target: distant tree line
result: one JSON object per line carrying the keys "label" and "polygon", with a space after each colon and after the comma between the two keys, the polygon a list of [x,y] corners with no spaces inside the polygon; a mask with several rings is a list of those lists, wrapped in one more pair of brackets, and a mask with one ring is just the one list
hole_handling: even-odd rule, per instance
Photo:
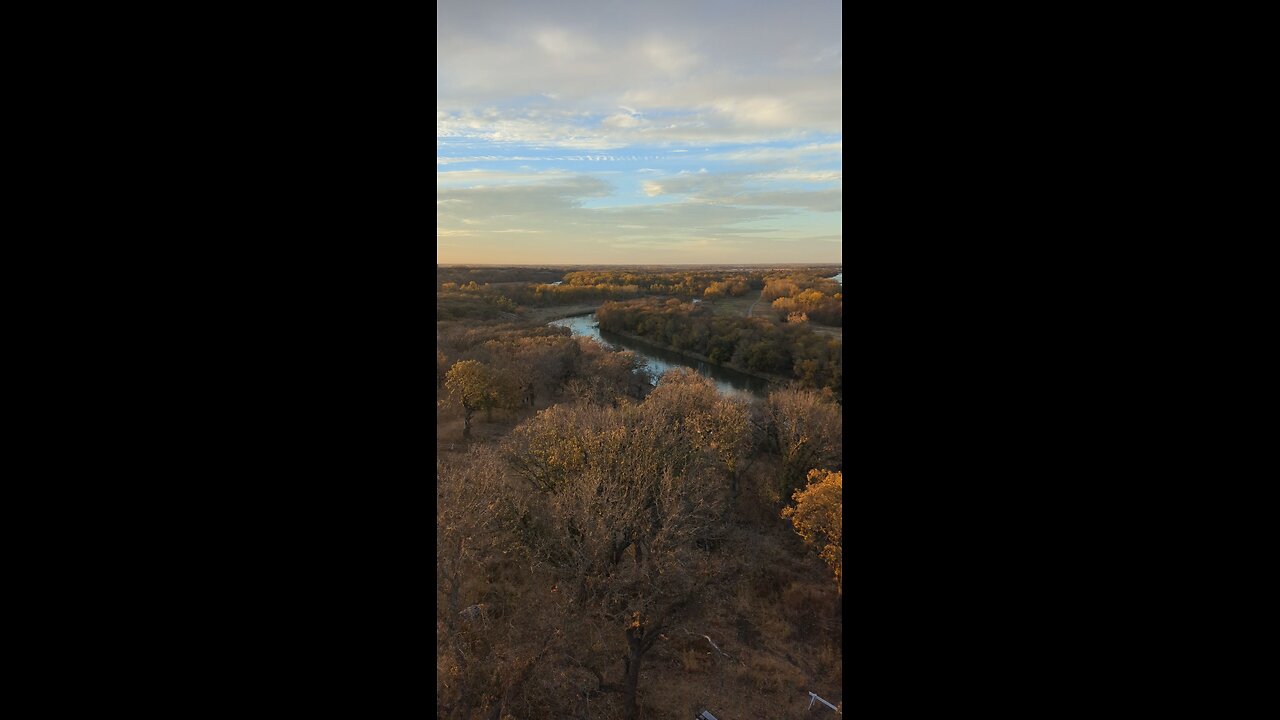
{"label": "distant tree line", "polygon": [[742,272],[706,271],[644,272],[622,271],[580,271],[565,274],[564,284],[571,286],[621,286],[635,289],[646,294],[673,295],[692,297],[702,297],[710,292],[712,296],[740,296],[754,290],[758,291],[763,285],[764,273],[759,271]]}
{"label": "distant tree line", "polygon": [[592,303],[602,302],[608,300],[641,297],[647,291],[635,285],[613,285],[601,283],[596,285],[555,285],[545,284],[514,286],[503,290],[518,304],[528,306],[541,306]]}
{"label": "distant tree line", "polygon": [[548,283],[561,280],[566,270],[565,268],[545,267],[476,267],[460,266],[442,267],[438,266],[436,287],[440,288],[447,283],[452,283],[454,287],[461,287],[473,282],[481,286],[487,283],[506,283],[515,282],[538,283]]}
{"label": "distant tree line", "polygon": [[769,302],[780,319],[794,322],[806,320],[839,328],[842,324],[842,287],[837,281],[812,273],[771,274],[765,281],[761,296],[762,300]]}
{"label": "distant tree line", "polygon": [[519,305],[536,306],[587,303],[636,298],[651,295],[709,298],[738,297],[759,291],[763,286],[763,272],[740,273],[696,271],[681,272],[595,271],[578,271],[565,274],[562,284],[531,284],[502,288],[503,292]]}

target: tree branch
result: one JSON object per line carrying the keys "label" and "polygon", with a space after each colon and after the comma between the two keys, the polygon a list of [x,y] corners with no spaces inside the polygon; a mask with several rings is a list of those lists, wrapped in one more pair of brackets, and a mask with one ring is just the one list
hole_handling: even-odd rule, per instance
{"label": "tree branch", "polygon": [[[734,662],[737,662],[745,667],[745,664],[740,661],[733,658],[723,651],[713,642],[709,636],[705,635],[697,635],[704,638],[705,638],[718,653]],[[680,626],[688,635],[695,635],[697,634],[690,632],[686,627]]]}

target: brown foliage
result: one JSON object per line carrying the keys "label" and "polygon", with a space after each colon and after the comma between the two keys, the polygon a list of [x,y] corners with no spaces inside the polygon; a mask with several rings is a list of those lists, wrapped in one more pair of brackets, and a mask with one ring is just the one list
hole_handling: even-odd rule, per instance
{"label": "brown foliage", "polygon": [[839,407],[819,393],[806,390],[781,390],[770,394],[766,403],[769,437],[775,451],[781,456],[782,469],[775,492],[770,492],[770,498],[776,502],[785,502],[810,468],[824,466],[837,468],[841,457],[842,419]]}

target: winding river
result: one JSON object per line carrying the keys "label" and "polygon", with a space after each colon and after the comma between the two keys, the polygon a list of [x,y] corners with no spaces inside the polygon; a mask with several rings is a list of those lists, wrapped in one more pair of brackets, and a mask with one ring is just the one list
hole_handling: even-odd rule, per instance
{"label": "winding river", "polygon": [[[596,314],[580,315],[552,321],[547,325],[567,327],[573,335],[591,338],[607,348],[633,351],[640,357],[654,382],[669,370],[679,367],[691,368],[713,380],[718,390],[724,395],[749,399],[754,397],[763,398],[767,396],[769,387],[768,381],[715,365],[693,359],[666,349],[604,331],[599,330]],[[842,283],[842,272],[830,278]]]}
{"label": "winding river", "polygon": [[691,368],[713,380],[718,390],[724,395],[748,399],[767,397],[769,382],[722,367],[699,361],[668,350],[598,329],[596,315],[592,313],[555,320],[547,324],[567,328],[576,336],[589,337],[607,348],[632,351],[640,357],[654,382],[669,370],[679,367]]}

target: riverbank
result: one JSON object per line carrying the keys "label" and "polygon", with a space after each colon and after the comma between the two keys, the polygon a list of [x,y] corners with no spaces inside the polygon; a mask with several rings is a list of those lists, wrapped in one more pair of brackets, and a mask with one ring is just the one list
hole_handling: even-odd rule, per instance
{"label": "riverbank", "polygon": [[541,324],[556,320],[579,315],[589,315],[597,310],[603,303],[593,304],[563,305],[528,308],[522,319]]}
{"label": "riverbank", "polygon": [[602,329],[602,331],[679,355],[697,360],[711,366],[721,368],[773,383],[784,384],[791,382],[795,379],[746,369],[727,363],[718,363],[711,360],[707,356],[694,352],[675,348],[632,333]]}

